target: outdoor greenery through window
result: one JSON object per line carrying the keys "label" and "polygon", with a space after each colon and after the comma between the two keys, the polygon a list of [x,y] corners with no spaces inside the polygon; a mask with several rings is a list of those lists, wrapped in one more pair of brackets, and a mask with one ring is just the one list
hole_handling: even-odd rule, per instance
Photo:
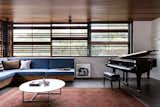
{"label": "outdoor greenery through window", "polygon": [[32,24],[34,25],[26,24],[14,24],[13,37],[13,56],[50,56],[51,49],[50,46],[51,42],[50,35],[50,24]]}
{"label": "outdoor greenery through window", "polygon": [[14,24],[13,27],[13,56],[115,56],[125,54],[127,54],[129,49],[129,23],[109,23],[111,24],[105,23],[91,23],[90,25],[88,24]]}
{"label": "outdoor greenery through window", "polygon": [[88,39],[88,35],[87,24],[52,24],[52,56],[87,56],[87,49],[88,45],[87,43]]}
{"label": "outdoor greenery through window", "polygon": [[111,24],[91,24],[91,55],[94,56],[114,56],[126,54],[128,53],[128,40],[129,34],[128,36],[129,25],[127,24],[121,24],[113,23]]}

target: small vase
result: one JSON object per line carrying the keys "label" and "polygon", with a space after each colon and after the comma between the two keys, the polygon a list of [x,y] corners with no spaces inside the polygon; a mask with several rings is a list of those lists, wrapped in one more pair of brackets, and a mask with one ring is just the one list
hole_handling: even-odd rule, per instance
{"label": "small vase", "polygon": [[44,86],[48,86],[49,85],[49,81],[46,81],[45,77],[44,79],[43,77],[43,82]]}

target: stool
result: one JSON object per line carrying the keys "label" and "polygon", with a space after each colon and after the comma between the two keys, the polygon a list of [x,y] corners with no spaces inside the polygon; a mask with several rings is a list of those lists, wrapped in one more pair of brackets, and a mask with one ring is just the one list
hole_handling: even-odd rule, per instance
{"label": "stool", "polygon": [[118,81],[119,83],[119,89],[120,87],[120,75],[118,74],[113,73],[109,72],[104,72],[104,87],[105,85],[105,79],[106,79],[110,80],[111,86],[112,89],[113,87],[112,81],[113,82],[114,81]]}

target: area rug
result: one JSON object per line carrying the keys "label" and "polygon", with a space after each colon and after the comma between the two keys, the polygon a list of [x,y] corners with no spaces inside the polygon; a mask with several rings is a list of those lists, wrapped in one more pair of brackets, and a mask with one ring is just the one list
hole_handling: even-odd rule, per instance
{"label": "area rug", "polygon": [[[95,88],[63,88],[62,91],[61,95],[51,95],[49,104],[46,102],[27,103],[23,103],[22,100],[22,92],[17,89],[19,88],[14,88],[9,91],[5,93],[0,96],[0,107],[49,107],[47,106],[52,107],[145,107],[145,105],[141,103],[141,102],[131,95],[126,92],[122,90],[117,89],[111,90],[113,89]],[[42,100],[47,99],[47,95],[41,95],[36,98]],[[29,98],[33,95],[29,94],[26,94],[26,98]]]}

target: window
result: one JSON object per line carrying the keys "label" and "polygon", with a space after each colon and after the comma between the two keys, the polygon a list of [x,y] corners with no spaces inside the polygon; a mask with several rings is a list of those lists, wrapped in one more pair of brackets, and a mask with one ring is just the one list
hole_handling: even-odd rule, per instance
{"label": "window", "polygon": [[88,48],[87,50],[88,44],[88,33],[87,24],[14,24],[13,37],[13,56],[87,56]]}
{"label": "window", "polygon": [[2,23],[0,21],[0,57],[4,56],[3,55],[3,39],[2,36],[3,38],[2,29]]}
{"label": "window", "polygon": [[52,56],[87,56],[88,51],[87,46],[88,48],[88,35],[87,24],[53,24],[52,27]]}
{"label": "window", "polygon": [[50,35],[50,24],[19,24],[14,24],[13,37],[13,56],[50,56],[50,46],[51,42]]}
{"label": "window", "polygon": [[126,54],[128,53],[128,31],[129,27],[128,23],[122,24],[115,23],[107,24],[109,23],[103,24],[105,23],[101,24],[100,24],[95,23],[91,24],[91,56],[114,56]]}
{"label": "window", "polygon": [[126,54],[129,52],[130,42],[129,43],[130,35],[129,31],[130,27],[130,23],[119,23],[113,22],[115,23],[97,23],[85,24],[87,23],[81,24],[51,24],[53,23],[47,24],[14,24],[13,27],[13,56],[114,56]]}

